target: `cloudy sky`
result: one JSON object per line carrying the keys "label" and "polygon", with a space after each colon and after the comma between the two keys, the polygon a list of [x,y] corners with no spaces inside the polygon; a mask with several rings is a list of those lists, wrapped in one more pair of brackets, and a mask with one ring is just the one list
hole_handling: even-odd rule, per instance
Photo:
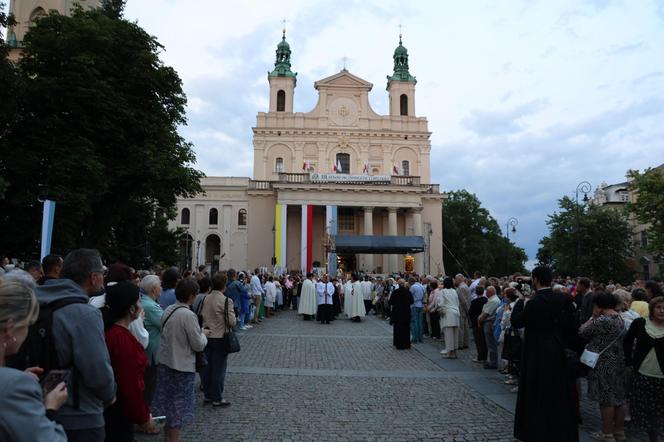
{"label": "cloudy sky", "polygon": [[416,115],[427,117],[432,135],[432,176],[446,190],[466,189],[475,193],[503,227],[510,216],[519,219],[513,239],[534,260],[540,238],[547,233],[546,215],[555,211],[557,198],[573,194],[579,181],[619,183],[629,168],[639,169],[664,163],[664,0],[516,1],[311,1],[128,0],[126,17],[136,20],[166,47],[162,59],[180,72],[189,101],[189,125],[181,131],[195,145],[199,168],[209,175],[251,176],[252,155],[251,132],[257,112],[268,110],[267,71],[273,67],[275,47],[281,36],[281,19],[286,18],[294,72],[298,73],[294,110],[307,112],[315,106],[317,95],[312,82],[340,71],[346,56],[349,71],[375,84],[369,100],[377,113],[387,113],[386,75],[392,72],[392,53],[398,41],[398,25],[403,23],[404,45],[409,49],[411,73],[417,77]]}

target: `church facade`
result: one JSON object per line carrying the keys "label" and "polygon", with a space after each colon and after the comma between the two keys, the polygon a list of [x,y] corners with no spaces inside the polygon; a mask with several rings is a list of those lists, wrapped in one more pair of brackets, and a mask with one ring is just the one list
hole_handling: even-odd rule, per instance
{"label": "church facade", "polygon": [[431,183],[430,164],[431,136],[426,118],[416,116],[415,97],[416,79],[409,72],[407,51],[400,40],[394,54],[394,73],[388,77],[389,115],[379,115],[370,107],[368,95],[374,85],[344,69],[313,84],[319,95],[317,106],[309,112],[295,112],[293,100],[298,76],[291,69],[291,52],[285,33],[277,48],[274,70],[269,73],[269,111],[258,113],[253,131],[254,164],[253,178],[209,177],[203,179],[204,194],[177,201],[178,215],[171,225],[184,231],[181,244],[185,266],[207,265],[213,268],[256,268],[309,271],[317,267],[329,272],[361,270],[381,274],[403,271],[433,274],[444,273],[442,258],[442,195],[438,184]]}

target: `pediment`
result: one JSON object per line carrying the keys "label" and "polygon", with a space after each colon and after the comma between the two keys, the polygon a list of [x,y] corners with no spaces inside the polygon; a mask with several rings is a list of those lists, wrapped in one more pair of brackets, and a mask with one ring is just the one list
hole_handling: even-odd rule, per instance
{"label": "pediment", "polygon": [[363,89],[369,91],[373,88],[373,84],[364,80],[361,78],[352,74],[344,69],[338,73],[315,82],[314,87],[318,90],[321,88],[346,88]]}

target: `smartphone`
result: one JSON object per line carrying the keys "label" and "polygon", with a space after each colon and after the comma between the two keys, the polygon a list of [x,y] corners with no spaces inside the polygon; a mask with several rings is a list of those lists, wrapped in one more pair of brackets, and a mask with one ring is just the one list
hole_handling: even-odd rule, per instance
{"label": "smartphone", "polygon": [[68,369],[56,369],[52,370],[42,377],[40,383],[42,387],[44,395],[46,395],[51,392],[54,388],[62,382],[69,383],[69,380],[71,371]]}

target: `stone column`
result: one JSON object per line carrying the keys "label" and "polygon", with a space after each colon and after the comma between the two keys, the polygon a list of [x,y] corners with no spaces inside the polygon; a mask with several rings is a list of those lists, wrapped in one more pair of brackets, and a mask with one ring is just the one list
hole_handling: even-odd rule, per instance
{"label": "stone column", "polygon": [[[422,213],[422,208],[414,208],[412,216],[414,231],[414,236],[423,236]],[[415,264],[414,268],[415,272],[422,276],[425,267],[424,265],[424,261],[426,254],[422,252],[415,257]]]}
{"label": "stone column", "polygon": [[[397,209],[393,207],[388,207],[388,235],[393,236],[397,236]],[[391,273],[398,271],[398,258],[396,254],[389,254],[389,266],[388,271]]]}
{"label": "stone column", "polygon": [[[364,207],[364,235],[373,235],[373,207]],[[365,254],[364,256],[365,270],[368,272],[372,272],[374,269],[373,254]]]}

